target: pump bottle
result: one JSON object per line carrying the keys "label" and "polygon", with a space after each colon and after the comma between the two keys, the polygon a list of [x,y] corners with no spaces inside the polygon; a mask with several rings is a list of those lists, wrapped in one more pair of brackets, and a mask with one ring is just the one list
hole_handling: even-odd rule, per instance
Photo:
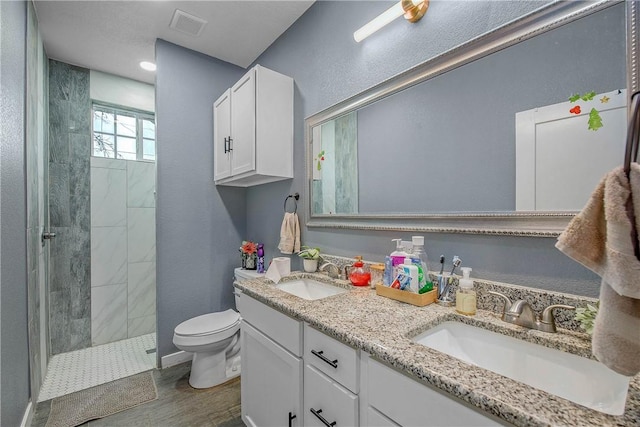
{"label": "pump bottle", "polygon": [[476,293],[472,279],[470,279],[470,272],[473,270],[469,267],[462,267],[463,278],[459,279],[458,289],[456,293],[456,309],[459,313],[472,316],[476,314]]}

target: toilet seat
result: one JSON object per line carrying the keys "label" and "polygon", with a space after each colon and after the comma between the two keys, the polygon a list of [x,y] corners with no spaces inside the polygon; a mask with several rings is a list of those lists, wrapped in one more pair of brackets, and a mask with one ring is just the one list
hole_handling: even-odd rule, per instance
{"label": "toilet seat", "polygon": [[184,321],[177,326],[174,331],[175,335],[186,337],[201,337],[220,333],[230,329],[237,328],[241,320],[240,315],[232,309],[225,310],[227,311],[206,314]]}

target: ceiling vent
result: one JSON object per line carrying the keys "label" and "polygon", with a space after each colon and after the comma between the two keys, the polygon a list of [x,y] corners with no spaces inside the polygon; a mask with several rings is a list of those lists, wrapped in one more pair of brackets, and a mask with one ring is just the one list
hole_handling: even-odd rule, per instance
{"label": "ceiling vent", "polygon": [[176,9],[170,25],[169,27],[178,31],[188,34],[192,36],[199,36],[202,32],[207,23],[207,21],[187,13],[178,9]]}

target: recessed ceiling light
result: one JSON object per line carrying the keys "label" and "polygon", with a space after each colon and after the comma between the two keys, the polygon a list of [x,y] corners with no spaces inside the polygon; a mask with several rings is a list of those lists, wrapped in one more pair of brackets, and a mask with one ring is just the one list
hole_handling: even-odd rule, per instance
{"label": "recessed ceiling light", "polygon": [[156,64],[152,62],[146,61],[141,61],[139,64],[141,68],[147,71],[156,71]]}

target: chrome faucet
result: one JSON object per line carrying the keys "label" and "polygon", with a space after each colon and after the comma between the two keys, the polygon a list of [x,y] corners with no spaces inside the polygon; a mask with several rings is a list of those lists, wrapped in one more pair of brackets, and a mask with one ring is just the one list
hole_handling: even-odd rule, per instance
{"label": "chrome faucet", "polygon": [[500,297],[505,302],[502,315],[503,321],[528,328],[546,332],[556,333],[555,319],[553,313],[553,309],[562,309],[575,310],[574,306],[559,304],[550,305],[544,309],[541,316],[536,313],[527,301],[523,300],[518,300],[514,303],[505,295],[498,292],[490,291],[487,293]]}
{"label": "chrome faucet", "polygon": [[340,277],[340,271],[339,267],[335,264],[330,262],[325,262],[318,268],[319,272],[323,272],[325,271],[328,273],[329,277],[336,279]]}

